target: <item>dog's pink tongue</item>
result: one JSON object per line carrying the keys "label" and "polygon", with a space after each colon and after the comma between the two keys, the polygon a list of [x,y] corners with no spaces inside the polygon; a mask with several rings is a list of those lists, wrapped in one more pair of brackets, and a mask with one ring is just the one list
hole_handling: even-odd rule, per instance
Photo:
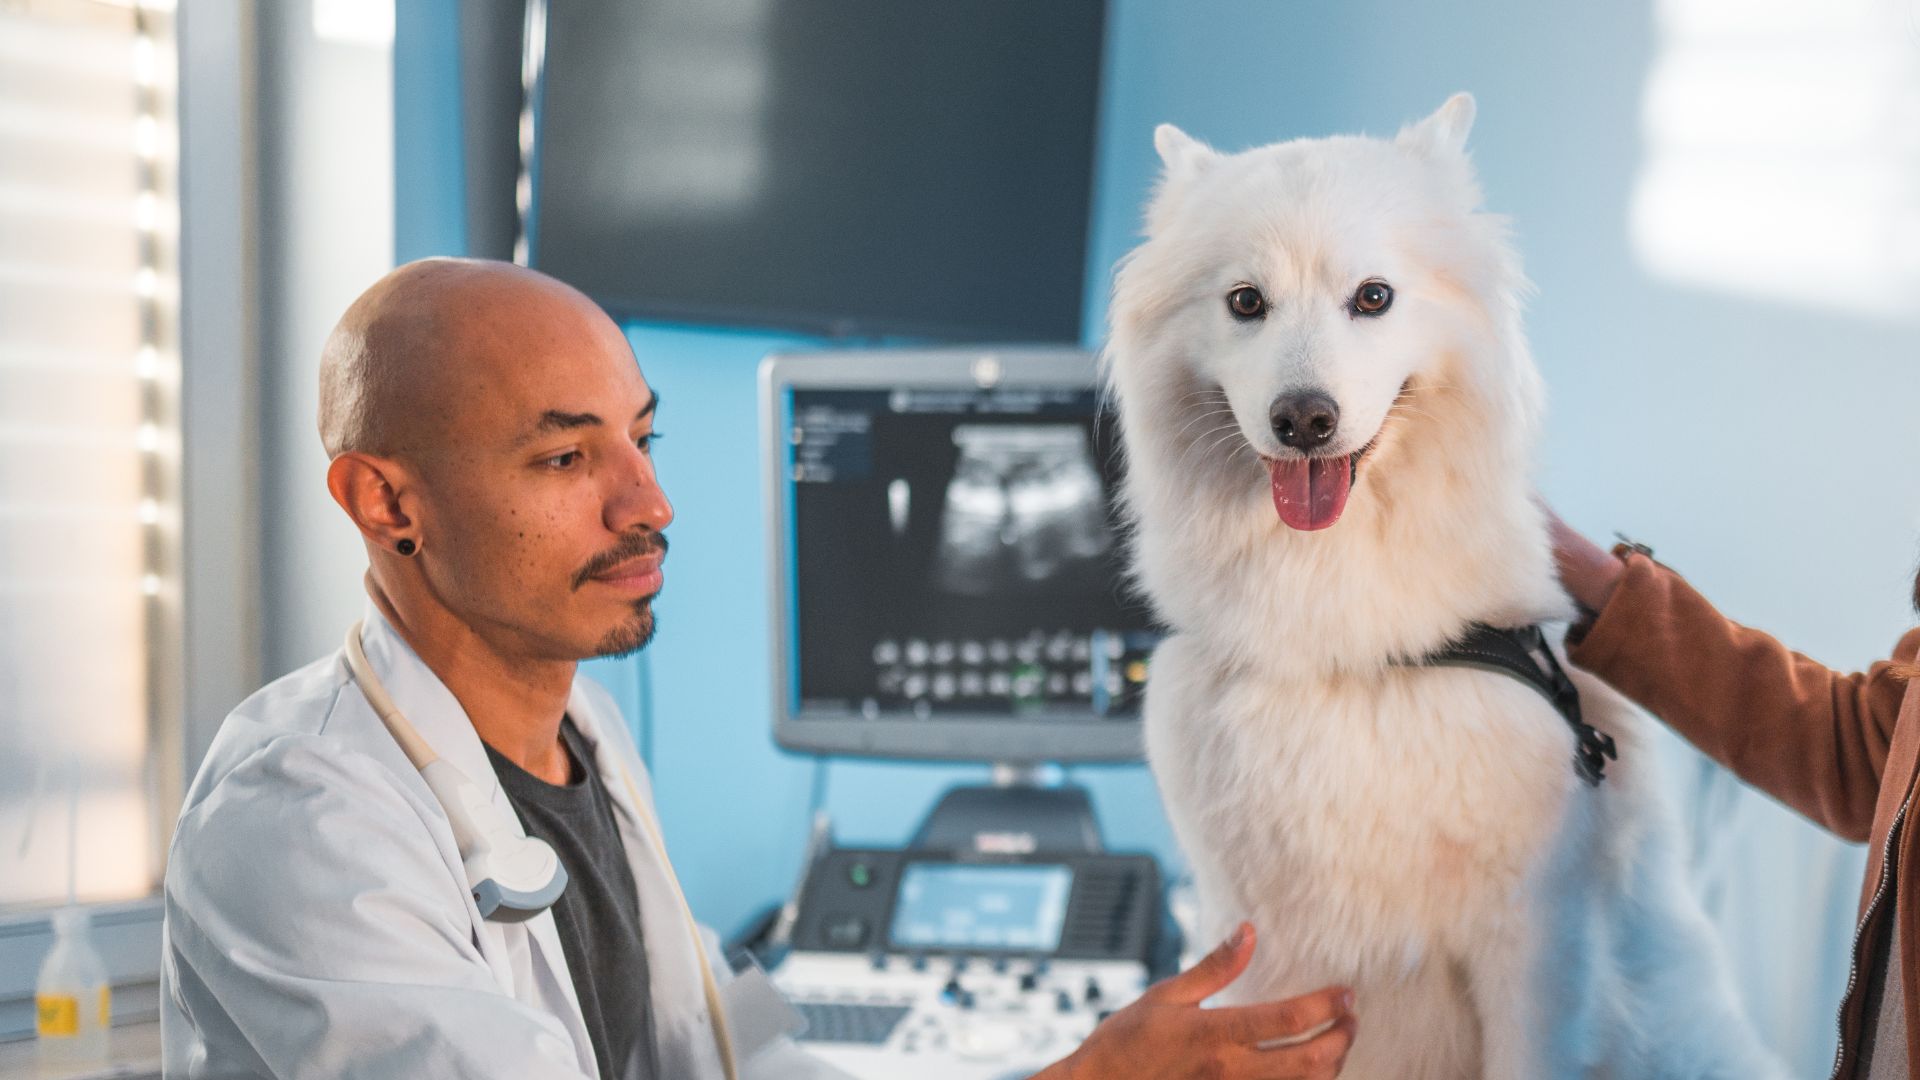
{"label": "dog's pink tongue", "polygon": [[1335,523],[1342,513],[1349,494],[1352,476],[1350,457],[1297,459],[1270,462],[1273,501],[1280,519],[1291,528],[1304,531],[1323,529]]}

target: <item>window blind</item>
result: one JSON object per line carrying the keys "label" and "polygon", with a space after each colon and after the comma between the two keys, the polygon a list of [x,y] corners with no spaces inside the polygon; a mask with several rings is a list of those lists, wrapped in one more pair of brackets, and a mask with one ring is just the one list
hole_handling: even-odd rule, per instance
{"label": "window blind", "polygon": [[169,670],[178,665],[180,505],[178,501],[177,173],[171,4],[66,0],[0,0],[0,907],[128,898],[150,893],[159,879],[162,838],[175,808],[160,805],[168,787],[162,753],[173,725]]}

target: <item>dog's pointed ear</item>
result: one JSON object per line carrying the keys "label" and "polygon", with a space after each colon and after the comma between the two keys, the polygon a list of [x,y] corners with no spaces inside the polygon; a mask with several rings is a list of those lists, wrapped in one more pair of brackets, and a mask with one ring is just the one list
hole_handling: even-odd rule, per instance
{"label": "dog's pointed ear", "polygon": [[1190,175],[1219,156],[1213,148],[1189,135],[1173,124],[1164,123],[1157,126],[1154,133],[1154,143],[1168,176]]}
{"label": "dog's pointed ear", "polygon": [[1471,94],[1463,92],[1452,96],[1437,110],[1426,118],[1403,129],[1396,138],[1400,144],[1430,155],[1457,155],[1463,153],[1476,113],[1476,103]]}

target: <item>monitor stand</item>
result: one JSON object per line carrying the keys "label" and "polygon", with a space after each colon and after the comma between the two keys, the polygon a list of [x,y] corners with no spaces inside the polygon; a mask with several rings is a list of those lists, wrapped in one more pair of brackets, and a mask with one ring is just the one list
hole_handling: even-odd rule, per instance
{"label": "monitor stand", "polygon": [[1105,848],[1086,788],[1060,782],[1057,766],[995,764],[989,786],[957,786],[949,789],[921,823],[911,843],[915,848],[988,854],[1022,854],[1038,852],[1098,854]]}

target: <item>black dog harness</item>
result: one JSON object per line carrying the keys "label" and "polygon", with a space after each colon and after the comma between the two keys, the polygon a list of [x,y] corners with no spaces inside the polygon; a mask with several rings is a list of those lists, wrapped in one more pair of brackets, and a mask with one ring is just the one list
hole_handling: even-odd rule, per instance
{"label": "black dog harness", "polygon": [[1573,762],[1576,773],[1591,786],[1599,786],[1607,760],[1618,760],[1614,739],[1583,721],[1577,688],[1548,647],[1538,624],[1515,628],[1499,628],[1475,622],[1460,639],[1421,658],[1416,666],[1470,667],[1503,674],[1523,682],[1545,696],[1573,730],[1577,741]]}

